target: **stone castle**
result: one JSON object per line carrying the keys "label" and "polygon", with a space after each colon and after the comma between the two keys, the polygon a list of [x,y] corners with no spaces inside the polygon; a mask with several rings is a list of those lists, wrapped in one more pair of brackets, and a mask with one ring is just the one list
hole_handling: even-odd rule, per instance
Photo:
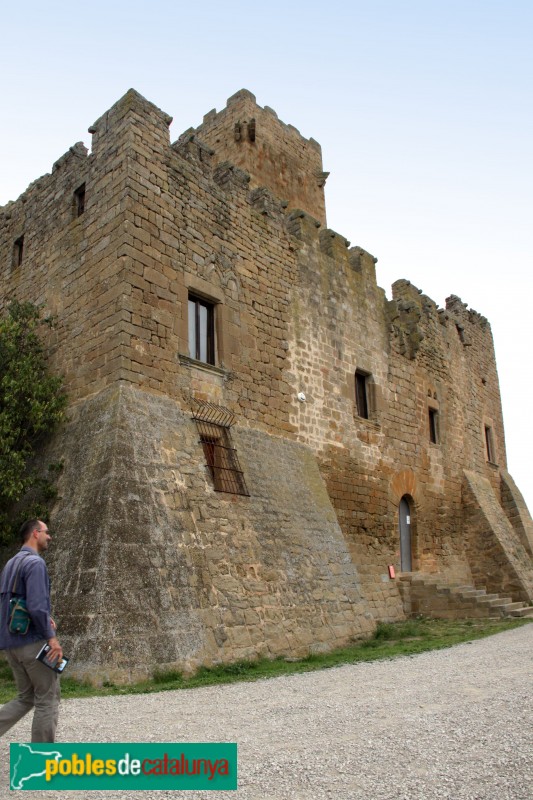
{"label": "stone castle", "polygon": [[125,680],[167,665],[190,671],[201,665],[262,656],[297,656],[338,646],[372,632],[377,620],[400,620],[413,608],[404,576],[425,576],[446,585],[468,584],[530,605],[533,601],[533,531],[527,508],[506,467],[503,421],[491,329],[486,319],[452,295],[443,310],[406,280],[395,282],[391,301],[376,283],[375,257],[327,227],[321,147],[242,90],[171,144],[168,116],[132,89],[91,126],[92,151],[76,143],[17,200],[0,209],[0,309],[13,298],[40,303],[59,320],[47,343],[52,370],[64,374],[70,401],[68,418],[45,455],[65,460],[51,522],[55,537],[51,566],[61,638],[78,672]]}

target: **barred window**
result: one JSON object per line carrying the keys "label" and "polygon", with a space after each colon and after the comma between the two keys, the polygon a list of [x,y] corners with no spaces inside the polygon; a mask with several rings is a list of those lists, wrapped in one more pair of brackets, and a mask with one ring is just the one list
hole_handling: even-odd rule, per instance
{"label": "barred window", "polygon": [[234,420],[234,416],[228,409],[203,401],[195,401],[195,406],[193,417],[196,423],[207,466],[209,470],[216,491],[249,496],[244,477],[235,448],[232,443],[229,429]]}

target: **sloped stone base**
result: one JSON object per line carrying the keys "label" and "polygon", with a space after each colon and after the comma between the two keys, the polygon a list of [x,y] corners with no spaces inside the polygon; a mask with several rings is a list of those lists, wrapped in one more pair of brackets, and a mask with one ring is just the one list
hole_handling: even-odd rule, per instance
{"label": "sloped stone base", "polygon": [[463,520],[465,531],[465,549],[471,566],[473,581],[476,586],[486,586],[488,591],[510,596],[513,600],[533,603],[533,568],[530,556],[517,532],[506,515],[488,479],[476,473],[465,470],[463,490]]}
{"label": "sloped stone base", "polygon": [[311,651],[333,648],[371,631],[374,624],[325,487],[312,452],[304,446],[254,430],[233,427],[232,433],[251,496],[247,497],[214,492],[192,416],[167,397],[151,395],[127,384],[117,384],[70,409],[70,420],[53,444],[52,458],[64,458],[65,466],[60,481],[60,498],[50,523],[55,536],[49,559],[53,583],[54,610],[64,648],[72,660],[71,673],[101,679],[126,680],[171,666],[189,672],[202,665],[260,656],[301,656]]}

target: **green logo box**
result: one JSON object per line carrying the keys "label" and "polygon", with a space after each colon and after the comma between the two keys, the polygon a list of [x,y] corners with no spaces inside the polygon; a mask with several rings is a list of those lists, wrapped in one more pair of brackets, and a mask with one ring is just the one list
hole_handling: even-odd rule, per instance
{"label": "green logo box", "polygon": [[54,744],[14,743],[10,745],[10,790],[115,790],[237,790],[237,743],[58,743]]}

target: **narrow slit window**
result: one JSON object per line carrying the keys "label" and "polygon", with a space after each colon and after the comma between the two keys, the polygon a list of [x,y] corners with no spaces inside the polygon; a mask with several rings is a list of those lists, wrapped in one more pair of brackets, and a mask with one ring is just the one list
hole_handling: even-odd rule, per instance
{"label": "narrow slit window", "polygon": [[438,417],[438,410],[433,408],[428,408],[429,420],[429,438],[431,443],[438,444],[439,440]]}
{"label": "narrow slit window", "polygon": [[75,217],[79,217],[83,214],[85,210],[86,192],[86,186],[84,182],[83,184],[76,189],[74,193],[74,213]]}
{"label": "narrow slit window", "polygon": [[488,461],[492,463],[496,463],[495,458],[494,444],[493,435],[491,427],[485,425],[485,434],[486,456]]}
{"label": "narrow slit window", "polygon": [[369,375],[356,369],[355,378],[356,405],[358,416],[368,419],[369,415],[368,389]]}
{"label": "narrow slit window", "polygon": [[22,263],[23,259],[24,247],[24,236],[20,236],[15,240],[13,248],[13,267],[19,267]]}
{"label": "narrow slit window", "polygon": [[195,296],[189,295],[188,304],[188,328],[189,350],[190,357],[196,360],[215,365],[215,339],[214,316],[214,304]]}

